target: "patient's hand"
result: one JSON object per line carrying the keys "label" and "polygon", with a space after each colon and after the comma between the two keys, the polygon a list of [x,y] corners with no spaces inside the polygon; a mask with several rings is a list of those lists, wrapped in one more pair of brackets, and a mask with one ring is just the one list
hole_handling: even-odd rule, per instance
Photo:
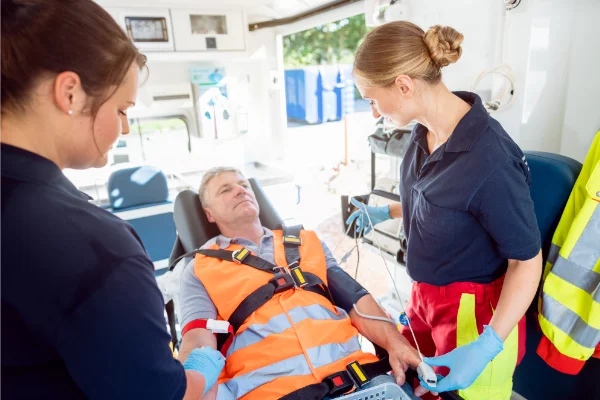
{"label": "patient's hand", "polygon": [[394,338],[390,338],[389,342],[386,349],[389,355],[389,360],[395,376],[398,385],[404,384],[405,380],[405,371],[410,367],[416,369],[421,361],[417,351],[405,338],[399,335]]}
{"label": "patient's hand", "polygon": [[[421,361],[417,351],[404,337],[391,339],[387,349],[387,353],[388,351],[390,364],[392,368],[398,385],[403,385],[406,379],[405,372],[409,367],[416,369]],[[419,385],[414,392],[415,396],[420,397],[427,393],[429,391]],[[412,381],[408,383],[412,385]],[[432,394],[437,395],[437,392]]]}

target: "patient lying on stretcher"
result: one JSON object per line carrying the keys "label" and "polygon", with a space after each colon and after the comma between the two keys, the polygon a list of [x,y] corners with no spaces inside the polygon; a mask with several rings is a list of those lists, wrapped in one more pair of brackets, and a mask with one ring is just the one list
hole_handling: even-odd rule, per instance
{"label": "patient lying on stretcher", "polygon": [[[351,374],[358,383],[382,375],[391,367],[397,384],[404,384],[407,367],[416,368],[421,361],[416,351],[392,323],[367,319],[358,315],[353,305],[364,315],[387,317],[384,312],[368,292],[340,268],[328,248],[313,231],[299,230],[272,231],[263,227],[259,219],[259,206],[247,179],[236,168],[220,167],[208,171],[204,176],[199,192],[200,200],[209,221],[217,225],[222,234],[208,241],[194,259],[188,258],[182,271],[180,292],[181,322],[183,338],[179,358],[182,362],[195,347],[209,346],[220,349],[228,360],[217,384],[204,398],[278,399],[287,395],[291,398],[325,398],[349,391],[352,387]],[[362,351],[358,339],[359,333],[389,353],[389,365],[385,366],[373,355]],[[426,391],[419,387],[416,393],[420,395]],[[383,376],[372,382],[392,378]]]}

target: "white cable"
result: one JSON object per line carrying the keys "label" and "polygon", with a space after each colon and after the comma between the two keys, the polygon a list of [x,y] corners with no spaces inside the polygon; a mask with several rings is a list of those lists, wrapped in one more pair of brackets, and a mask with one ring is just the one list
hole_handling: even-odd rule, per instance
{"label": "white cable", "polygon": [[[423,356],[420,350],[418,342],[415,334],[410,322],[410,319],[406,313],[402,303],[402,299],[398,290],[396,283],[390,270],[387,263],[382,251],[376,234],[373,235],[376,244],[387,271],[392,281],[395,290],[399,300],[399,302],[403,312],[407,315],[408,326],[410,330],[418,352],[421,359],[424,362]],[[366,206],[363,211],[367,217],[369,222],[369,226],[374,230],[374,226],[367,211]]]}
{"label": "white cable", "polygon": [[338,241],[331,251],[333,255],[335,252],[335,251],[340,244],[346,239],[346,235],[347,235],[352,225],[353,224],[349,224],[347,230],[345,231],[345,235]]}
{"label": "white cable", "polygon": [[382,317],[374,316],[363,314],[359,311],[355,303],[354,305],[353,303],[353,307],[357,314],[362,317],[367,319],[381,321],[388,322],[394,325],[395,326],[397,326],[396,322],[391,319]]}
{"label": "white cable", "polygon": [[[484,107],[490,112],[497,112],[505,109],[512,105],[515,99],[514,93],[516,89],[515,77],[510,66],[505,64],[504,64],[490,68],[481,72],[477,77],[471,86],[470,91],[475,92],[481,81],[489,74],[498,74],[504,77],[506,81],[500,89],[495,99],[492,99],[488,102],[484,102]],[[508,96],[509,96],[507,101],[503,100]],[[507,81],[509,85],[506,84]]]}
{"label": "white cable", "polygon": [[[379,251],[387,272],[391,279],[399,301],[402,311],[406,314],[405,310],[402,303],[402,298],[399,292],[394,278],[390,271],[382,251],[376,234],[374,234],[375,242]],[[365,315],[359,312],[355,304],[352,306],[359,316],[369,319],[379,320],[393,323],[396,327],[396,324],[393,320],[385,318]],[[410,319],[407,315],[408,326],[410,330],[421,360],[424,361],[417,339],[410,322]],[[373,230],[374,226],[367,211],[366,207],[361,209],[368,218],[369,225]],[[364,226],[359,234],[359,238],[364,237],[363,232],[367,229]],[[355,246],[342,258],[346,258],[357,247]],[[345,236],[335,245],[333,252],[345,238]],[[352,225],[350,223],[345,233],[347,235]],[[357,274],[359,265],[357,264],[356,274]],[[356,240],[356,229],[354,235]]]}

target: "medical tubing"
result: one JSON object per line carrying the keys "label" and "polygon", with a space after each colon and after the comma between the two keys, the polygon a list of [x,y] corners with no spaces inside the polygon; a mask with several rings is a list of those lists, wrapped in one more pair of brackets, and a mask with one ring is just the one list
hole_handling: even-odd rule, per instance
{"label": "medical tubing", "polygon": [[[333,248],[332,253],[334,253],[338,246],[342,243],[345,238],[345,236],[339,240]],[[347,235],[352,225],[353,224],[349,224],[347,229],[345,233],[345,235]]]}
{"label": "medical tubing", "polygon": [[357,257],[357,265],[355,271],[355,275],[354,279],[357,280],[359,266],[360,260],[360,248],[358,245],[358,239],[355,239],[356,243]]}
{"label": "medical tubing", "polygon": [[[398,297],[399,301],[402,310],[406,315],[406,312],[402,304],[401,297],[396,285],[396,283],[391,272],[390,271],[378,241],[377,235],[373,235],[375,240],[374,240],[376,244],[387,271],[393,283],[394,288]],[[410,330],[418,352],[420,357],[422,361],[424,361],[423,356],[420,350],[418,342],[415,334],[410,322],[410,318],[407,318],[408,326]],[[371,230],[375,228],[365,207],[364,212],[367,216]]]}
{"label": "medical tubing", "polygon": [[362,317],[367,319],[380,321],[387,322],[388,322],[396,326],[396,322],[391,319],[382,317],[374,316],[363,314],[358,310],[356,303],[352,305],[357,314]]}

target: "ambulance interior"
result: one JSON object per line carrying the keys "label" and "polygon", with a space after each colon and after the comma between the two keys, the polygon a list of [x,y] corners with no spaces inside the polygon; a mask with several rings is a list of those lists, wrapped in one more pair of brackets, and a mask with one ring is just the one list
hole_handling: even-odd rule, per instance
{"label": "ambulance interior", "polygon": [[[547,258],[551,237],[600,123],[598,96],[600,92],[600,0],[223,0],[219,2],[183,0],[96,0],[113,16],[148,59],[148,73],[129,114],[131,133],[120,138],[106,167],[87,171],[65,170],[65,175],[97,204],[130,222],[142,240],[155,265],[157,280],[162,278],[175,258],[198,247],[215,233],[209,225],[195,226],[188,220],[198,213],[192,199],[206,170],[223,164],[238,167],[251,179],[261,206],[261,220],[265,226],[302,224],[306,229],[315,230],[336,256],[342,268],[369,290],[394,320],[398,322],[412,286],[405,267],[406,241],[400,220],[386,221],[359,239],[345,223],[352,210],[348,199],[357,195],[370,205],[382,205],[399,200],[399,168],[412,126],[396,127],[372,117],[370,107],[356,92],[351,71],[351,52],[341,57],[297,57],[298,37],[312,29],[339,39],[340,46],[349,31],[342,28],[359,18],[366,30],[393,20],[408,20],[425,29],[436,24],[452,26],[465,36],[461,61],[444,69],[443,82],[452,90],[470,90],[480,95],[492,117],[498,120],[526,154],[533,177],[531,192]],[[600,360],[590,360],[579,375],[565,375],[547,366],[535,350],[541,334],[536,328],[535,303],[528,312],[527,353],[514,374],[513,399],[565,399],[585,389],[592,398],[599,398]],[[168,324],[177,344],[181,331],[172,303]]]}

